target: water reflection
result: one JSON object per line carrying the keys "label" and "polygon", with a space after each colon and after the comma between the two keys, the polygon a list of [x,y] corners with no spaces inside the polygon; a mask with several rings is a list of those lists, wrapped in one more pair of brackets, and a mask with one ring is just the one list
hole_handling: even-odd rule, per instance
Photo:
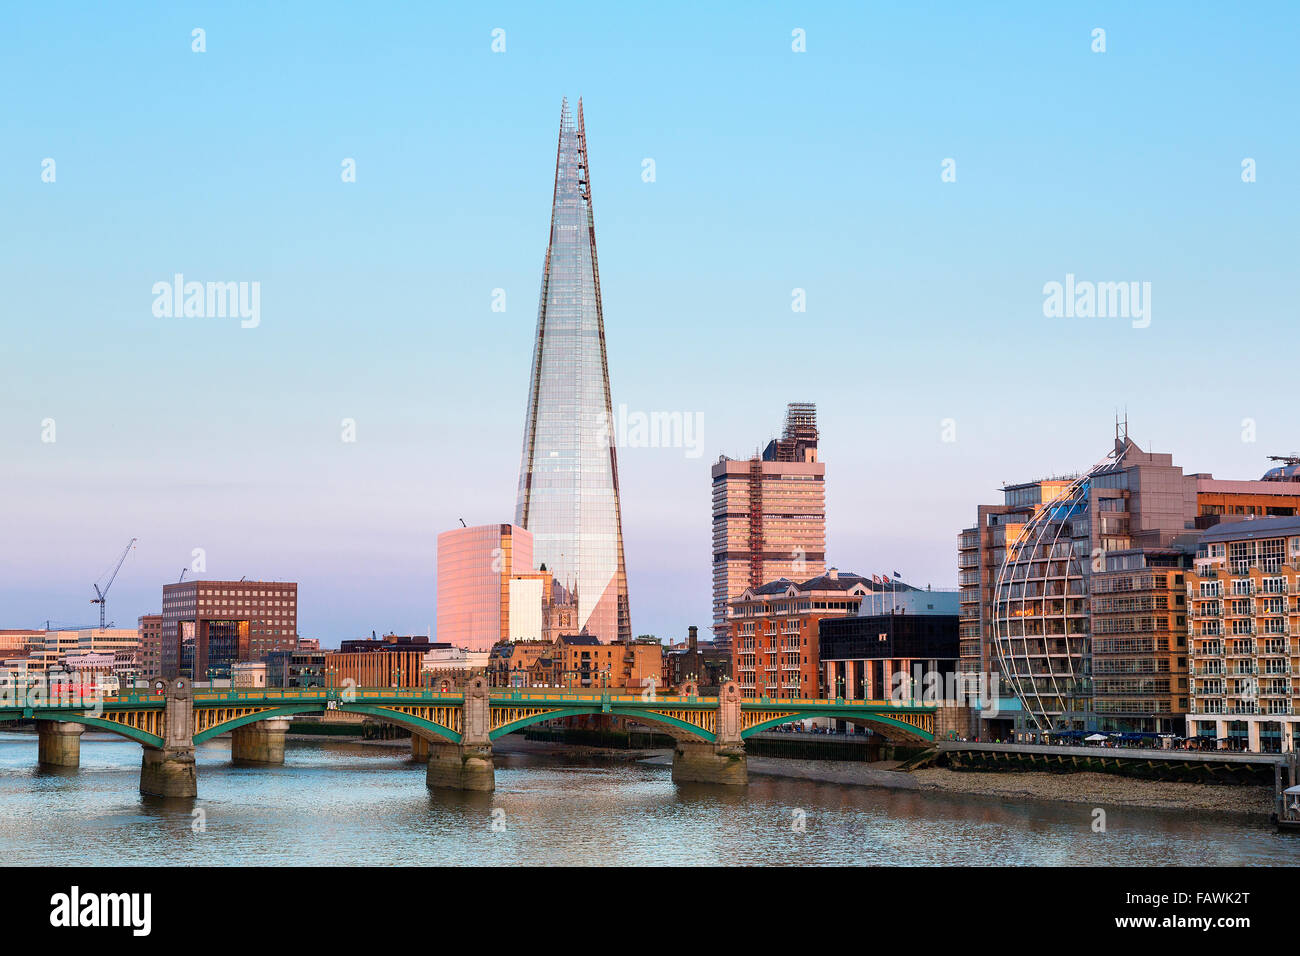
{"label": "water reflection", "polygon": [[[498,754],[496,793],[428,792],[423,769],[404,748],[335,741],[290,741],[284,767],[233,767],[227,741],[211,741],[197,750],[200,798],[196,801],[142,797],[138,792],[140,748],[130,742],[87,734],[82,743],[82,768],[77,771],[38,771],[34,734],[4,733],[0,735],[0,859],[7,863],[230,865],[309,864],[654,864],[673,865],[814,864],[1137,865],[1292,864],[1300,860],[1300,839],[1277,835],[1263,822],[1108,806],[1106,833],[1093,833],[1090,805],[1005,800],[919,790],[897,791],[753,776],[748,789],[672,784],[668,768],[570,756]],[[195,809],[201,810],[205,829],[195,833]]]}

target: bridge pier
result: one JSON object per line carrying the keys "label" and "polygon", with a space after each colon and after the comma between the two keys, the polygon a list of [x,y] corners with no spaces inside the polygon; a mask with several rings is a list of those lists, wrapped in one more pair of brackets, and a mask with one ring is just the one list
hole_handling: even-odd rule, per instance
{"label": "bridge pier", "polygon": [[674,783],[704,783],[741,786],[748,785],[747,759],[743,744],[723,745],[705,741],[679,740],[673,753],[672,776]]}
{"label": "bridge pier", "polygon": [[173,680],[159,682],[166,694],[163,727],[163,748],[144,746],[140,779],[140,790],[142,794],[172,798],[192,798],[198,795],[193,740],[195,722],[190,683],[186,677]]}
{"label": "bridge pier", "polygon": [[281,718],[256,722],[235,729],[232,733],[232,759],[235,763],[269,765],[283,765],[285,757],[285,740],[290,721]]}
{"label": "bridge pier", "polygon": [[430,742],[426,778],[426,784],[429,789],[447,789],[486,792],[493,792],[495,787],[493,755],[491,746]]}
{"label": "bridge pier", "polygon": [[430,755],[430,741],[416,733],[412,731],[411,738],[411,760],[414,762],[427,762]]}
{"label": "bridge pier", "polygon": [[78,723],[54,721],[37,721],[38,741],[38,762],[40,766],[54,768],[79,768],[80,738],[85,729],[85,725]]}
{"label": "bridge pier", "polygon": [[495,790],[494,766],[490,730],[490,690],[485,679],[479,675],[464,687],[461,742],[428,741],[429,754],[425,785],[430,789],[447,789],[490,792]]}
{"label": "bridge pier", "polygon": [[[738,685],[732,680],[720,687],[715,741],[679,739],[674,749],[672,778],[675,783],[704,783],[739,786],[748,784],[747,759],[741,734],[741,697]],[[684,696],[693,696],[695,685],[689,684],[683,688]]]}

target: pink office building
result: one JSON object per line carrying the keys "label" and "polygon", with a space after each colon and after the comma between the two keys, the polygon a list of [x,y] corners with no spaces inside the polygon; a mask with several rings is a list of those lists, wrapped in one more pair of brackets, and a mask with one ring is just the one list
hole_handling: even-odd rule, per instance
{"label": "pink office building", "polygon": [[[437,641],[473,651],[484,651],[501,641],[521,637],[511,633],[511,604],[512,582],[524,577],[538,578],[533,568],[533,535],[524,528],[508,523],[459,528],[439,534],[437,541]],[[537,585],[537,620],[541,614],[541,587]],[[518,597],[521,585],[515,583],[513,589]]]}

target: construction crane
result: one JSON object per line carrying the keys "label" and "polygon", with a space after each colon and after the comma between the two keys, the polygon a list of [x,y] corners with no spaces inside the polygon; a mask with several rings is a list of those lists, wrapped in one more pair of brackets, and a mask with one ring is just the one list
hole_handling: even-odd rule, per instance
{"label": "construction crane", "polygon": [[97,596],[90,603],[99,605],[100,628],[105,628],[106,603],[106,596],[122,565],[138,538],[133,537],[123,551],[102,589],[101,589],[97,580],[93,585]]}

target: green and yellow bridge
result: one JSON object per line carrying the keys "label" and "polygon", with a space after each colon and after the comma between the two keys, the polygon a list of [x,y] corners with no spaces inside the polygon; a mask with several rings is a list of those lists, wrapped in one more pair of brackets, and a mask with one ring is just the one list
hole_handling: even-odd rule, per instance
{"label": "green and yellow bridge", "polygon": [[814,717],[830,717],[868,726],[895,740],[925,742],[935,741],[939,708],[935,704],[843,699],[744,699],[734,681],[725,684],[718,697],[700,697],[697,686],[689,683],[669,694],[533,689],[492,689],[478,676],[459,689],[395,688],[215,689],[191,687],[188,679],[158,680],[151,689],[135,689],[95,701],[70,701],[33,687],[0,689],[0,721],[36,720],[42,765],[78,767],[80,735],[87,729],[110,732],[142,744],[141,792],[162,796],[196,796],[195,745],[232,732],[232,758],[240,762],[282,764],[288,720],[295,715],[337,711],[364,715],[408,729],[429,755],[427,782],[431,788],[490,790],[494,787],[492,743],[538,722],[566,717],[605,714],[658,728],[675,738],[673,780],[733,784],[747,783],[744,739],[775,726]]}

